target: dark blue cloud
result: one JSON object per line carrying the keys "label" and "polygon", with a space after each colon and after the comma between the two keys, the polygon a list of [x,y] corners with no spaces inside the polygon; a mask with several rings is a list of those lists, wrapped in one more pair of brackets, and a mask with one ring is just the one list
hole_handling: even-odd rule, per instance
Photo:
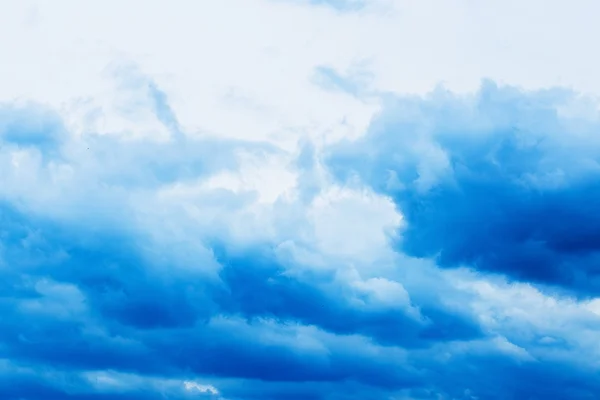
{"label": "dark blue cloud", "polygon": [[441,307],[421,306],[420,310],[422,318],[418,319],[406,312],[395,308],[361,309],[351,306],[336,286],[333,275],[329,273],[313,274],[303,280],[285,275],[286,270],[277,259],[271,249],[254,249],[250,252],[239,255],[230,254],[216,247],[215,251],[217,258],[223,266],[221,275],[227,289],[218,295],[224,309],[233,314],[239,314],[249,318],[260,316],[273,317],[281,321],[293,320],[308,325],[315,325],[336,334],[363,334],[384,345],[396,345],[404,347],[417,347],[426,346],[429,341],[460,340],[468,340],[477,338],[483,335],[476,323],[467,316],[457,315]]}
{"label": "dark blue cloud", "polygon": [[600,294],[600,270],[598,266],[600,246],[600,214],[594,210],[600,199],[600,169],[599,124],[593,120],[566,114],[577,102],[576,96],[560,91],[524,93],[512,88],[499,88],[488,81],[474,98],[461,98],[439,91],[427,98],[393,100],[363,138],[330,149],[327,162],[334,175],[345,182],[355,176],[380,193],[390,196],[404,215],[405,224],[398,247],[406,254],[417,257],[434,257],[441,267],[467,266],[483,271],[502,273],[515,279],[559,286],[583,295]]}
{"label": "dark blue cloud", "polygon": [[[2,193],[0,223],[0,397],[10,399],[203,399],[321,399],[325,400],[403,398],[428,399],[590,398],[599,391],[597,375],[569,337],[543,349],[517,333],[513,344],[498,339],[499,333],[482,323],[467,295],[451,289],[451,279],[435,267],[416,277],[409,256],[396,260],[394,281],[394,290],[407,289],[407,301],[401,304],[374,301],[362,292],[353,292],[350,282],[331,268],[318,270],[278,251],[285,237],[239,243],[220,229],[190,230],[199,240],[160,247],[148,238],[152,232],[141,232],[135,218],[117,210],[125,201],[117,196],[104,224],[91,216],[101,204],[93,201],[72,203],[84,209],[77,222]],[[500,106],[488,98],[498,92],[491,88],[469,107],[452,97],[394,104],[419,111],[432,123],[437,116],[450,133],[431,134],[417,144],[409,138],[398,138],[384,116],[365,138],[330,150],[329,166],[341,180],[355,174],[378,191],[392,197],[407,219],[400,247],[410,255],[425,257],[438,256],[438,265],[452,266],[464,263],[477,268],[579,289],[594,289],[592,280],[587,286],[549,278],[552,269],[562,278],[570,273],[557,267],[569,261],[590,278],[590,254],[594,251],[595,219],[581,195],[594,199],[593,143],[579,147],[580,153],[563,150],[557,137],[525,143],[503,127],[522,114],[551,115],[546,97],[514,93]],[[108,191],[117,187],[146,190],[184,178],[201,177],[235,166],[236,150],[267,154],[277,149],[222,141],[191,143],[178,136],[172,143],[142,147],[98,137],[90,156],[108,164],[105,169],[82,169],[78,172]],[[550,256],[545,273],[538,276],[513,266],[501,268],[489,261],[496,250],[512,261],[522,258],[521,239],[542,238],[543,248],[560,258],[558,265]],[[307,143],[296,165],[308,176],[321,155]],[[18,142],[18,128],[1,140],[12,149],[42,148],[43,140]],[[51,141],[65,162],[78,159],[66,150],[74,144],[61,134]],[[188,390],[183,381],[197,381],[216,386],[220,394]],[[237,208],[248,199],[217,196],[207,202]],[[304,205],[320,190],[309,175],[303,185],[310,195],[300,196]],[[154,102],[168,122],[177,125],[164,97]],[[562,169],[565,181],[545,180],[546,165]],[[541,218],[562,213],[575,227],[561,225]],[[540,125],[559,135],[563,125],[549,117]],[[422,132],[420,118],[410,117],[403,126]],[[169,224],[186,223],[163,219],[160,224],[141,225],[161,231]],[[534,215],[545,231],[534,231],[525,215]],[[527,123],[538,126],[523,116],[519,129],[528,132]],[[207,249],[176,258],[196,245]],[[577,240],[567,233],[577,227]],[[334,265],[343,261],[322,257]],[[290,238],[297,227],[288,225]],[[495,190],[496,197],[488,199],[487,193]],[[592,333],[595,326],[580,325]],[[205,167],[195,168],[195,159]],[[444,153],[451,161],[446,168]]]}
{"label": "dark blue cloud", "polygon": [[[174,378],[192,376],[234,380],[219,387],[225,399],[287,399],[291,398],[350,399],[361,393],[361,398],[376,399],[395,393],[410,393],[413,398],[434,398],[441,394],[464,399],[465,387],[473,394],[498,399],[525,394],[537,395],[548,390],[518,376],[527,373],[537,379],[549,369],[531,370],[503,356],[481,359],[478,355],[456,357],[450,364],[433,361],[444,342],[474,339],[480,335],[475,324],[453,314],[440,305],[439,310],[421,309],[428,322],[419,325],[400,312],[381,312],[355,309],[324,287],[334,288],[330,277],[319,275],[309,280],[286,277],[270,252],[264,248],[239,252],[215,245],[215,254],[223,266],[220,283],[212,285],[189,276],[153,275],[152,270],[136,253],[136,246],[117,232],[93,233],[73,232],[52,222],[29,218],[7,207],[2,207],[4,234],[4,262],[21,270],[21,274],[4,276],[5,286],[12,288],[3,299],[0,342],[5,354],[12,362],[35,366],[36,370],[52,367],[77,378],[82,371],[113,370],[150,377]],[[85,380],[66,388],[34,374],[12,380],[21,384],[0,386],[0,390],[6,398],[110,398],[96,390]],[[569,368],[570,386],[554,386],[555,393],[571,393],[575,398],[594,389],[584,374]],[[138,387],[111,394],[115,398],[153,398],[160,395],[156,389]],[[51,298],[54,294],[69,311],[65,314],[55,312],[43,313],[25,306],[27,301],[38,300],[43,307],[52,307]],[[42,290],[37,284],[46,280],[77,288],[78,292]],[[81,311],[73,310],[77,292],[82,294],[85,306]],[[23,240],[26,232],[36,232],[37,247]],[[381,343],[383,348],[358,338],[357,334]],[[315,346],[302,342],[311,336],[322,344]],[[406,356],[401,347],[416,348]],[[346,384],[357,390],[347,391]]]}
{"label": "dark blue cloud", "polygon": [[[235,317],[241,304],[233,307],[218,289],[203,282],[194,282],[193,276],[172,278],[154,275],[135,253],[135,246],[115,232],[112,238],[96,233],[93,241],[83,232],[77,237],[67,235],[64,229],[50,222],[29,220],[16,211],[5,206],[1,213],[6,225],[21,228],[3,232],[8,253],[5,262],[12,268],[22,268],[20,276],[6,276],[4,282],[13,291],[2,302],[3,315],[0,339],[8,357],[16,362],[38,363],[73,371],[81,370],[114,369],[127,372],[171,376],[191,371],[195,374],[275,381],[334,381],[355,380],[378,386],[414,385],[415,378],[403,368],[389,369],[394,360],[370,360],[364,365],[364,356],[337,349],[318,362],[312,352],[304,354],[291,344],[263,342],[260,338],[264,329],[260,319],[248,326],[243,320],[228,320],[227,316]],[[48,279],[63,284],[68,284],[82,293],[87,308],[82,315],[71,315],[65,320],[52,315],[29,313],[22,303],[31,299],[41,301],[42,308],[47,300],[35,284]],[[264,290],[268,277],[254,263],[257,259],[249,258],[245,265],[249,272],[246,289],[257,294]],[[301,306],[302,291],[294,291],[294,282],[287,282],[279,294],[292,300],[279,306],[292,308],[287,316],[294,317],[296,313],[311,314],[310,310],[293,309],[295,300]],[[38,254],[31,258],[24,254],[23,240],[27,232],[36,232],[42,247],[36,249]],[[272,309],[264,297],[250,307],[243,307],[250,317],[269,317]],[[224,279],[229,293],[244,289],[235,279]],[[233,302],[248,301],[243,295],[230,295]],[[64,257],[49,262],[58,248]],[[318,311],[314,310],[315,322],[319,322]],[[61,301],[69,303],[69,297],[60,297]],[[310,294],[311,288],[306,286],[306,294]],[[294,322],[292,317],[284,325]],[[272,293],[274,302],[278,294]],[[215,293],[212,299],[207,293]]]}

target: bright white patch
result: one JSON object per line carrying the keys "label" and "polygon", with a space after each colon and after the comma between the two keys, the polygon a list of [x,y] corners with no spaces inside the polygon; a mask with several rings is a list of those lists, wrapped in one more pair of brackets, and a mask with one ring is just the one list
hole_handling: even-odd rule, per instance
{"label": "bright white patch", "polygon": [[166,395],[171,394],[181,393],[182,390],[190,393],[216,395],[220,394],[219,390],[214,386],[209,384],[203,384],[193,381],[185,380],[154,378],[139,375],[109,371],[90,371],[82,374],[97,391],[107,393],[115,393],[144,388],[159,391]]}
{"label": "bright white patch", "polygon": [[401,218],[391,200],[368,192],[359,192],[335,187],[325,192],[315,199],[309,215],[315,230],[315,239],[320,249],[326,254],[341,256],[357,262],[373,261],[388,249],[386,232],[400,224]]}
{"label": "bright white patch", "polygon": [[196,391],[202,393],[207,393],[215,395],[219,394],[219,392],[214,386],[210,385],[204,385],[194,382],[188,381],[184,381],[183,386],[184,384],[184,388],[188,391]]}
{"label": "bright white patch", "polygon": [[410,301],[408,293],[400,283],[388,280],[384,278],[371,278],[364,281],[357,281],[353,282],[353,286],[357,289],[371,297],[377,302],[383,305],[395,307],[404,307],[409,305]]}
{"label": "bright white patch", "polygon": [[270,157],[266,159],[261,157],[250,155],[242,155],[240,159],[241,166],[239,171],[235,173],[227,172],[212,176],[206,183],[206,187],[211,189],[218,188],[222,188],[231,190],[235,192],[246,191],[256,191],[258,195],[258,201],[261,203],[274,203],[279,197],[288,193],[295,187],[296,179],[296,174],[292,173],[288,168],[288,164],[292,161],[291,157],[277,156]]}
{"label": "bright white patch", "polygon": [[596,299],[591,300],[586,304],[586,308],[595,314],[599,316],[600,316],[600,298],[596,298]]}

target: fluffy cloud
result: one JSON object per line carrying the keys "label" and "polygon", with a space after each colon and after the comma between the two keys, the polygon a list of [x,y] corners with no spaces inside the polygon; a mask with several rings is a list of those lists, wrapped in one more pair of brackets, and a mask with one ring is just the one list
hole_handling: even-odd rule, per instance
{"label": "fluffy cloud", "polygon": [[[488,23],[489,12],[469,2],[411,4],[405,2],[229,0],[208,5],[177,0],[168,9],[157,2],[83,4],[66,0],[55,2],[8,2],[0,26],[19,33],[0,46],[9,61],[1,63],[0,158],[0,397],[8,399],[391,399],[593,399],[599,391],[598,244],[600,225],[594,206],[598,201],[598,103],[567,89],[539,89],[558,83],[546,65],[550,52],[543,45],[529,63],[539,73],[533,78],[507,64],[488,64],[489,45],[515,57],[555,30],[544,21],[511,52],[500,45],[505,41]],[[571,87],[599,89],[593,75],[577,74],[579,66],[561,61]],[[574,20],[581,2],[567,10],[557,3],[546,5],[549,20]],[[515,19],[513,33],[522,31],[535,7],[527,4]],[[491,2],[489,8],[499,15],[514,11],[514,2]],[[483,75],[524,86],[520,88],[487,81],[471,94]],[[574,56],[586,50],[557,41],[554,47]],[[465,55],[466,66],[459,68],[449,52]],[[424,93],[442,80],[451,88]],[[579,27],[567,33],[579,38]]]}
{"label": "fluffy cloud", "polygon": [[580,294],[597,294],[600,290],[597,263],[600,233],[600,222],[593,211],[600,189],[598,181],[600,147],[596,132],[600,126],[597,115],[583,119],[572,111],[586,106],[572,94],[555,91],[527,93],[486,83],[476,96],[461,99],[440,91],[423,100],[397,99],[374,121],[368,134],[357,141],[340,145],[330,152],[329,162],[339,177],[346,180],[356,174],[378,192],[392,197],[404,216],[405,223],[399,245],[407,254],[418,257],[435,257],[441,267],[470,266],[487,272],[500,272],[516,279],[556,285],[571,289]]}

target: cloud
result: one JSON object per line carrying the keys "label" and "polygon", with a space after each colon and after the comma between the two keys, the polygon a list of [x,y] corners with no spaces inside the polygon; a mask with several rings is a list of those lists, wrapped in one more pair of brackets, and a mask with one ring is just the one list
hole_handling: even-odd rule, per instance
{"label": "cloud", "polygon": [[592,210],[599,192],[597,159],[600,149],[596,133],[598,129],[597,115],[590,118],[578,116],[571,111],[586,105],[573,94],[556,90],[528,93],[487,82],[475,96],[460,98],[440,90],[424,99],[399,98],[390,102],[384,112],[374,120],[368,133],[357,141],[345,143],[330,151],[328,162],[337,177],[344,180],[352,179],[353,173],[377,192],[391,197],[404,217],[398,246],[409,255],[417,257],[435,257],[441,267],[468,266],[482,271],[502,273],[515,279],[564,287],[579,295],[597,295],[600,290],[597,260],[600,223]]}
{"label": "cloud", "polygon": [[[581,90],[598,90],[597,75],[581,73],[582,58],[591,71],[597,62],[579,42],[596,30],[590,8],[545,2],[545,18],[538,18],[540,3],[492,2],[484,8],[470,2],[338,2],[227,0],[203,4],[177,0],[167,7],[155,1],[82,3],[66,1],[9,4],[0,16],[0,34],[16,39],[0,43],[6,61],[0,64],[0,260],[0,397],[8,399],[163,399],[262,400],[595,398],[598,387],[598,287],[596,266],[598,126],[597,103],[569,89],[543,89],[559,83]],[[494,25],[512,15],[510,33]],[[467,93],[484,76],[491,76],[475,94]],[[440,81],[453,91],[429,89]],[[519,37],[509,49],[503,43]]]}
{"label": "cloud", "polygon": [[[432,231],[423,221],[443,221],[452,202],[434,203],[435,218],[417,220],[401,197],[408,192],[415,201],[450,182],[455,189],[462,181],[451,174],[448,149],[436,142],[435,129],[413,139],[402,136],[406,146],[394,144],[386,124],[375,120],[372,126],[385,128],[350,142],[319,149],[311,146],[292,154],[272,146],[233,140],[194,139],[182,132],[167,139],[133,138],[107,135],[83,139],[73,134],[58,120],[50,125],[42,116],[54,114],[39,108],[22,108],[24,130],[35,117],[42,121],[40,131],[60,132],[49,154],[44,140],[17,141],[14,127],[3,138],[3,158],[8,166],[17,153],[39,158],[27,175],[38,187],[21,187],[18,167],[10,168],[1,211],[2,318],[0,339],[8,365],[0,391],[10,398],[78,397],[150,398],[168,395],[174,398],[303,398],[326,399],[393,396],[424,399],[445,396],[450,398],[532,396],[550,393],[580,399],[598,389],[588,371],[595,361],[591,338],[597,330],[590,307],[573,300],[556,300],[529,286],[514,286],[461,269],[448,271],[443,258],[420,259],[406,243],[412,229]],[[441,103],[455,112],[444,113],[444,107],[427,105],[428,100],[416,100],[429,118],[412,117],[414,122],[435,122],[436,114],[457,119],[442,143],[465,143],[481,174],[507,164],[506,157],[486,168],[484,152],[506,130],[496,129],[498,109],[473,102],[484,117],[464,119],[473,132],[460,125],[463,102],[446,95]],[[269,202],[240,187],[215,178],[225,171],[233,179],[244,164],[240,151],[259,161],[283,158],[298,182]],[[593,173],[584,157],[573,155],[564,168],[578,177]],[[538,190],[569,191],[571,179],[549,186],[531,170],[529,181]],[[373,189],[357,187],[356,180],[341,188],[327,178],[331,172],[339,179],[355,174]],[[548,106],[548,96],[515,92],[517,96],[531,96],[527,110]],[[62,182],[42,179],[59,165],[72,171]],[[509,299],[517,289],[527,303],[517,312]],[[570,149],[550,144],[561,137],[558,129],[553,136],[546,135],[549,148],[569,154]],[[505,188],[524,184],[496,179],[513,173],[494,174],[492,182]],[[223,159],[215,163],[206,144],[220,146]],[[384,172],[392,164],[397,170],[392,192]],[[437,164],[418,164],[422,153],[443,160]],[[539,156],[532,162],[522,157],[515,170],[538,165]],[[466,260],[462,264],[485,271],[499,271]],[[74,186],[95,192],[93,196],[80,197]],[[540,376],[551,377],[553,385],[539,386]],[[353,159],[353,146],[360,146],[362,158]],[[540,316],[547,312],[558,316],[553,323]],[[404,165],[395,151],[409,151]],[[59,189],[39,202],[38,193]],[[425,168],[426,181],[412,171]],[[560,327],[565,323],[581,327],[576,331]],[[563,163],[557,156],[543,158],[548,162]],[[203,168],[186,167],[201,159]],[[390,240],[400,240],[400,247],[390,247]],[[517,119],[518,109],[504,115]],[[389,229],[401,227],[400,238]],[[582,135],[588,127],[578,123]],[[171,150],[178,159],[165,156]]]}

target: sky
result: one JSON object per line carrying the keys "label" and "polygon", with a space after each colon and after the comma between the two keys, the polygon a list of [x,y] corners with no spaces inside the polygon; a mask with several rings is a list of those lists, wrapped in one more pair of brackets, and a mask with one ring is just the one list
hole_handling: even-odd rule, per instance
{"label": "sky", "polygon": [[471,400],[600,399],[600,164],[600,57],[594,49],[600,3],[590,0],[488,0],[201,0],[142,1],[2,0],[0,8],[0,398],[8,400],[116,399],[307,400]]}

